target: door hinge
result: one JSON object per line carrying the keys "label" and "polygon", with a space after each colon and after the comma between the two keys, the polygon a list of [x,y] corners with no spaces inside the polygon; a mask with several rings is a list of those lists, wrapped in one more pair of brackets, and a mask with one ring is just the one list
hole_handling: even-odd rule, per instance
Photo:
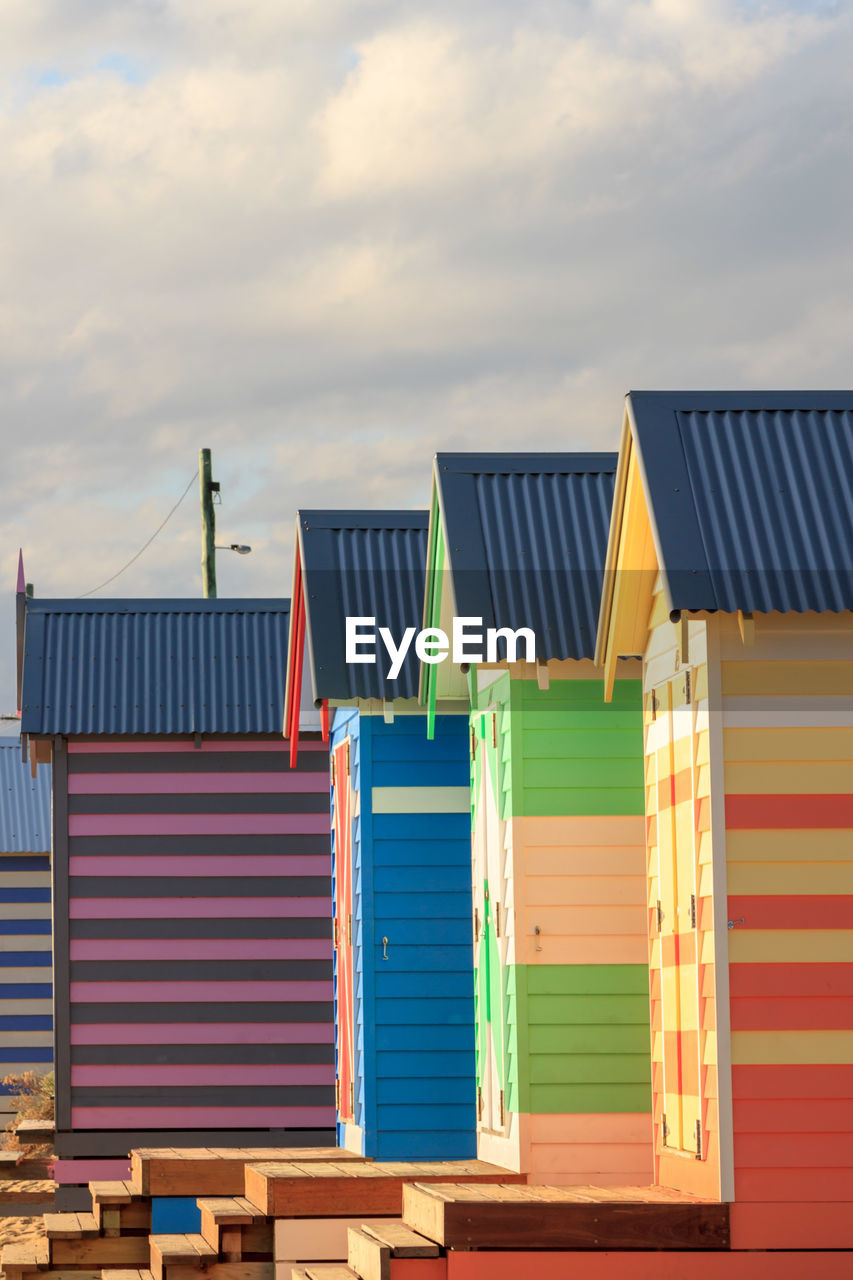
{"label": "door hinge", "polygon": [[347,914],[346,937],[346,943],[348,947],[352,947],[352,914]]}
{"label": "door hinge", "polygon": [[335,1085],[335,1106],[337,1111],[340,1112],[341,1093],[340,1080],[336,1078]]}
{"label": "door hinge", "polygon": [[354,1082],[352,1080],[349,1086],[349,1116],[354,1119]]}
{"label": "door hinge", "polygon": [[477,1116],[478,1120],[482,1120],[483,1110],[483,1098],[482,1089],[479,1085],[477,1088]]}
{"label": "door hinge", "polygon": [[702,1130],[701,1119],[697,1119],[695,1124],[696,1142],[696,1159],[702,1159]]}
{"label": "door hinge", "polygon": [[665,1113],[662,1116],[662,1140],[664,1146],[668,1145],[669,1129]]}
{"label": "door hinge", "polygon": [[475,757],[477,749],[477,736],[473,724],[470,729],[470,749],[472,758]]}
{"label": "door hinge", "polygon": [[330,777],[332,786],[335,786],[336,777],[335,758],[333,754],[330,761]]}
{"label": "door hinge", "polygon": [[334,949],[338,948],[340,944],[340,939],[339,920],[336,915],[333,920],[333,945]]}
{"label": "door hinge", "polygon": [[345,760],[346,768],[346,773],[349,778],[351,772],[351,758],[350,743],[348,739],[346,746]]}
{"label": "door hinge", "polygon": [[696,895],[691,893],[690,898],[690,920],[692,929],[697,927],[697,908]]}
{"label": "door hinge", "polygon": [[691,670],[687,670],[684,674],[684,697],[685,705],[691,704],[692,690]]}
{"label": "door hinge", "polygon": [[656,692],[652,689],[650,696],[650,714],[652,722],[656,721],[659,704]]}
{"label": "door hinge", "polygon": [[494,905],[495,925],[496,938],[501,938],[501,912],[500,903],[496,902]]}
{"label": "door hinge", "polygon": [[475,905],[473,914],[474,934],[474,943],[478,941],[480,933],[480,921],[478,908]]}
{"label": "door hinge", "polygon": [[663,917],[662,905],[660,900],[657,900],[656,909],[656,916],[658,933],[662,931]]}
{"label": "door hinge", "polygon": [[492,745],[495,749],[497,746],[497,712],[492,712],[491,720],[492,738]]}
{"label": "door hinge", "polygon": [[502,1088],[499,1093],[499,1121],[501,1126],[503,1126],[505,1122],[505,1111],[504,1092]]}

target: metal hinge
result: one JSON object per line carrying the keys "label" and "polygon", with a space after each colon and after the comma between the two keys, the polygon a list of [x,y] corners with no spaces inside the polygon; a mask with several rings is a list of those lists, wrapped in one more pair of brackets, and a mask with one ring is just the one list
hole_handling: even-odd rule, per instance
{"label": "metal hinge", "polygon": [[690,920],[692,929],[697,927],[697,903],[695,894],[690,894]]}
{"label": "metal hinge", "polygon": [[663,916],[661,901],[657,899],[656,910],[657,928],[659,933],[662,930]]}
{"label": "metal hinge", "polygon": [[494,906],[495,926],[496,937],[500,939],[501,933],[501,919],[500,910],[501,912],[500,903],[495,902]]}
{"label": "metal hinge", "polygon": [[339,920],[336,915],[333,920],[333,946],[336,950],[340,944],[340,939]]}
{"label": "metal hinge", "polygon": [[483,1111],[483,1100],[482,1089],[478,1085],[477,1092],[477,1114],[478,1120],[482,1119]]}
{"label": "metal hinge", "polygon": [[345,759],[346,765],[346,775],[350,777],[351,771],[350,742],[347,740],[346,747]]}
{"label": "metal hinge", "polygon": [[659,704],[656,692],[652,689],[650,696],[650,712],[652,721],[656,720]]}
{"label": "metal hinge", "polygon": [[701,1120],[697,1119],[695,1126],[696,1140],[696,1159],[702,1159],[702,1129]]}
{"label": "metal hinge", "polygon": [[662,1116],[662,1140],[664,1146],[668,1145],[669,1129],[665,1113]]}
{"label": "metal hinge", "polygon": [[335,1085],[335,1106],[337,1111],[340,1112],[340,1103],[341,1097],[340,1080],[336,1078]]}
{"label": "metal hinge", "polygon": [[347,914],[346,939],[346,943],[350,948],[352,945],[352,914]]}
{"label": "metal hinge", "polygon": [[504,1090],[500,1090],[499,1095],[499,1114],[500,1124],[504,1126],[505,1120]]}
{"label": "metal hinge", "polygon": [[480,933],[480,922],[478,909],[475,905],[474,910],[474,939],[475,943],[478,941]]}
{"label": "metal hinge", "polygon": [[477,736],[473,724],[470,729],[470,743],[471,741],[470,749],[472,758],[476,755],[477,747]]}
{"label": "metal hinge", "polygon": [[687,705],[691,704],[692,690],[691,670],[687,670],[684,674],[684,696],[685,704]]}
{"label": "metal hinge", "polygon": [[497,713],[493,712],[491,717],[492,735],[492,745],[495,749],[497,746]]}

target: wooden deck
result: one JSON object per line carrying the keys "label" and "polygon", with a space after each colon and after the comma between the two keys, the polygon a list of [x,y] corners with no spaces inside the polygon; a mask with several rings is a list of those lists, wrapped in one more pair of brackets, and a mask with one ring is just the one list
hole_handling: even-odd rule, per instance
{"label": "wooden deck", "polygon": [[131,1154],[132,1183],[141,1194],[152,1196],[242,1196],[244,1189],[244,1169],[252,1162],[282,1162],[297,1161],[301,1164],[320,1162],[364,1162],[364,1157],[336,1147],[282,1148],[170,1148],[136,1149]]}
{"label": "wooden deck", "polygon": [[725,1250],[729,1248],[729,1205],[710,1202],[662,1188],[552,1187],[460,1183],[455,1186],[414,1184],[403,1188],[403,1221],[407,1227],[449,1249],[564,1250]]}
{"label": "wooden deck", "polygon": [[525,1182],[527,1177],[484,1162],[475,1161],[383,1163],[295,1162],[285,1164],[269,1162],[247,1165],[245,1171],[245,1197],[264,1214],[273,1217],[353,1217],[359,1215],[393,1217],[401,1214],[404,1185],[411,1183],[452,1183],[460,1180],[470,1185],[487,1182],[502,1183]]}

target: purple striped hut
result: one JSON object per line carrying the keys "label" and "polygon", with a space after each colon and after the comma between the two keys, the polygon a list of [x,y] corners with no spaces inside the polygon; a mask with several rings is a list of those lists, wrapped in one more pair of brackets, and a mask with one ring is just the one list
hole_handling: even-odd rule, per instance
{"label": "purple striped hut", "polygon": [[333,1145],[335,1134],[328,747],[312,732],[292,769],[282,735],[289,601],[247,600],[27,601],[23,653],[22,731],[29,739],[31,759],[53,762],[53,845],[58,1180],[60,1208],[82,1206],[88,1179],[123,1176],[132,1147]]}

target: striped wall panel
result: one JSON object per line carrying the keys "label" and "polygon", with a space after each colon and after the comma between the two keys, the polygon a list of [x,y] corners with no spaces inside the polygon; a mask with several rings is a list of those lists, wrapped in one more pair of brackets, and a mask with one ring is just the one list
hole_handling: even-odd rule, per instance
{"label": "striped wall panel", "polygon": [[646,937],[640,685],[635,677],[618,680],[613,705],[604,704],[601,683],[590,662],[552,663],[549,688],[541,689],[531,668],[529,676],[489,673],[470,719],[476,747],[471,761],[475,902],[477,913],[477,1026],[480,1157],[530,1172],[534,1181],[558,1183],[648,1183],[652,1176],[648,953]]}
{"label": "striped wall panel", "polygon": [[[57,838],[57,888],[67,897],[68,938],[63,942],[58,1097],[58,1128],[70,1131],[274,1130],[334,1130],[328,751],[324,744],[307,742],[293,771],[281,739],[206,739],[200,751],[184,740],[73,740],[68,744],[65,839]],[[90,1155],[118,1155],[100,1147]]]}
{"label": "striped wall panel", "polygon": [[744,648],[733,624],[722,632],[721,657],[728,918],[734,922],[729,939],[735,1200],[749,1205],[832,1203],[849,1227],[853,1185],[853,677],[853,660],[853,620],[849,615],[758,619],[754,646]]}
{"label": "striped wall panel", "polygon": [[340,1140],[377,1159],[465,1159],[475,1154],[475,1105],[467,718],[463,715],[438,715],[434,741],[427,740],[424,715],[398,715],[390,725],[380,716],[337,712],[332,737],[333,743],[350,737],[354,824],[353,920],[355,984],[355,1113],[353,1131],[340,1125]]}
{"label": "striped wall panel", "polygon": [[[53,1064],[53,1010],[50,858],[48,854],[0,854],[0,1078],[32,1071],[41,1075],[51,1071]],[[0,1085],[0,1119],[11,1112],[8,1086]]]}

